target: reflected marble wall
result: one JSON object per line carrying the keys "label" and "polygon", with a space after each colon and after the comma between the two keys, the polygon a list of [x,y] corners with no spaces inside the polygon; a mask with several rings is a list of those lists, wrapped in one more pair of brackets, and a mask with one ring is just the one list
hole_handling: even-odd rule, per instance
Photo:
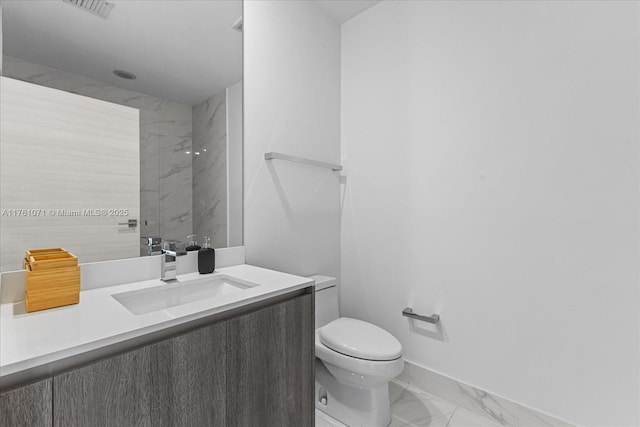
{"label": "reflected marble wall", "polygon": [[193,214],[194,232],[197,236],[198,243],[202,244],[204,235],[210,237],[212,246],[216,248],[227,247],[227,107],[226,90],[193,107],[192,115],[193,121]]}
{"label": "reflected marble wall", "polygon": [[192,108],[189,106],[117,87],[80,76],[10,57],[3,56],[3,75],[25,81],[139,109],[140,113],[140,206],[141,210],[140,227],[140,236],[160,236],[164,239],[172,239],[185,240],[193,228],[192,217],[192,181],[193,177],[191,164],[192,140]]}
{"label": "reflected marble wall", "polygon": [[[3,42],[2,19],[2,8],[0,5],[0,58],[2,58],[3,53]],[[0,61],[0,75],[4,75],[2,73],[2,61]]]}

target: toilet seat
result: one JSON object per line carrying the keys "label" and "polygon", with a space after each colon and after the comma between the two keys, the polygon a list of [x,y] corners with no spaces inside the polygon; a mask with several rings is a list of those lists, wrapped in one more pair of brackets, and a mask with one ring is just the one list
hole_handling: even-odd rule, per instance
{"label": "toilet seat", "polygon": [[[387,382],[401,373],[404,366],[404,361],[401,357],[394,360],[386,361],[378,361],[361,359],[345,355],[334,350],[321,343],[319,335],[321,334],[316,330],[315,337],[315,355],[319,359],[328,367],[332,365],[346,372],[357,374],[355,375],[350,375],[346,383],[359,387],[364,386]],[[338,381],[345,382],[344,375]]]}
{"label": "toilet seat", "polygon": [[321,328],[319,332],[319,338],[321,343],[332,350],[347,356],[364,360],[377,361],[391,361],[400,358],[402,354],[402,347],[398,340],[388,332],[381,328],[370,323],[355,319],[343,317],[333,321]]}

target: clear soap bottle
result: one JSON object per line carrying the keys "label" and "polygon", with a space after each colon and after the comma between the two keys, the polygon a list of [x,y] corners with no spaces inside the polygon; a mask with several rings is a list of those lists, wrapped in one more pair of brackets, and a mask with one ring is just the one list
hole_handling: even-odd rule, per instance
{"label": "clear soap bottle", "polygon": [[201,249],[201,246],[198,245],[195,239],[196,237],[196,235],[191,235],[187,236],[189,242],[186,248],[186,251],[196,251]]}

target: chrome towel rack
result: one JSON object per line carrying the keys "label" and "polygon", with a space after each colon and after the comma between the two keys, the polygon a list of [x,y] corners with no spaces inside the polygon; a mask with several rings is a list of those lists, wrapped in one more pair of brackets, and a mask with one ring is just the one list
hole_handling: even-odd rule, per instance
{"label": "chrome towel rack", "polygon": [[424,321],[430,323],[435,324],[439,323],[440,319],[440,317],[438,314],[434,314],[430,316],[421,315],[414,313],[412,308],[408,307],[402,311],[402,315],[413,319]]}
{"label": "chrome towel rack", "polygon": [[290,161],[313,166],[328,168],[332,169],[334,171],[340,171],[343,169],[341,165],[318,161],[284,154],[275,152],[269,152],[265,154],[265,160],[271,160],[276,159]]}

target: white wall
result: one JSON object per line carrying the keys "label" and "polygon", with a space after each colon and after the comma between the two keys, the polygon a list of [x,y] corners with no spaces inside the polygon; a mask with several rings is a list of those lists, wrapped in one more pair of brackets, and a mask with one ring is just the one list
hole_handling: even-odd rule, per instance
{"label": "white wall", "polygon": [[245,242],[247,263],[301,275],[322,274],[338,277],[339,271],[339,175],[331,170],[276,160],[264,161],[264,153],[272,151],[334,163],[340,160],[340,27],[320,11],[311,1],[290,1],[244,1],[244,117],[245,123],[244,146]]}
{"label": "white wall", "polygon": [[[589,426],[640,426],[639,269],[639,93],[639,2],[442,2],[384,1],[345,24],[342,29],[342,155],[349,166],[342,220],[342,314],[369,320],[391,331],[401,341],[408,360],[558,417]],[[442,331],[424,326],[424,331],[412,330],[400,310],[411,305],[417,313],[440,313]]]}

